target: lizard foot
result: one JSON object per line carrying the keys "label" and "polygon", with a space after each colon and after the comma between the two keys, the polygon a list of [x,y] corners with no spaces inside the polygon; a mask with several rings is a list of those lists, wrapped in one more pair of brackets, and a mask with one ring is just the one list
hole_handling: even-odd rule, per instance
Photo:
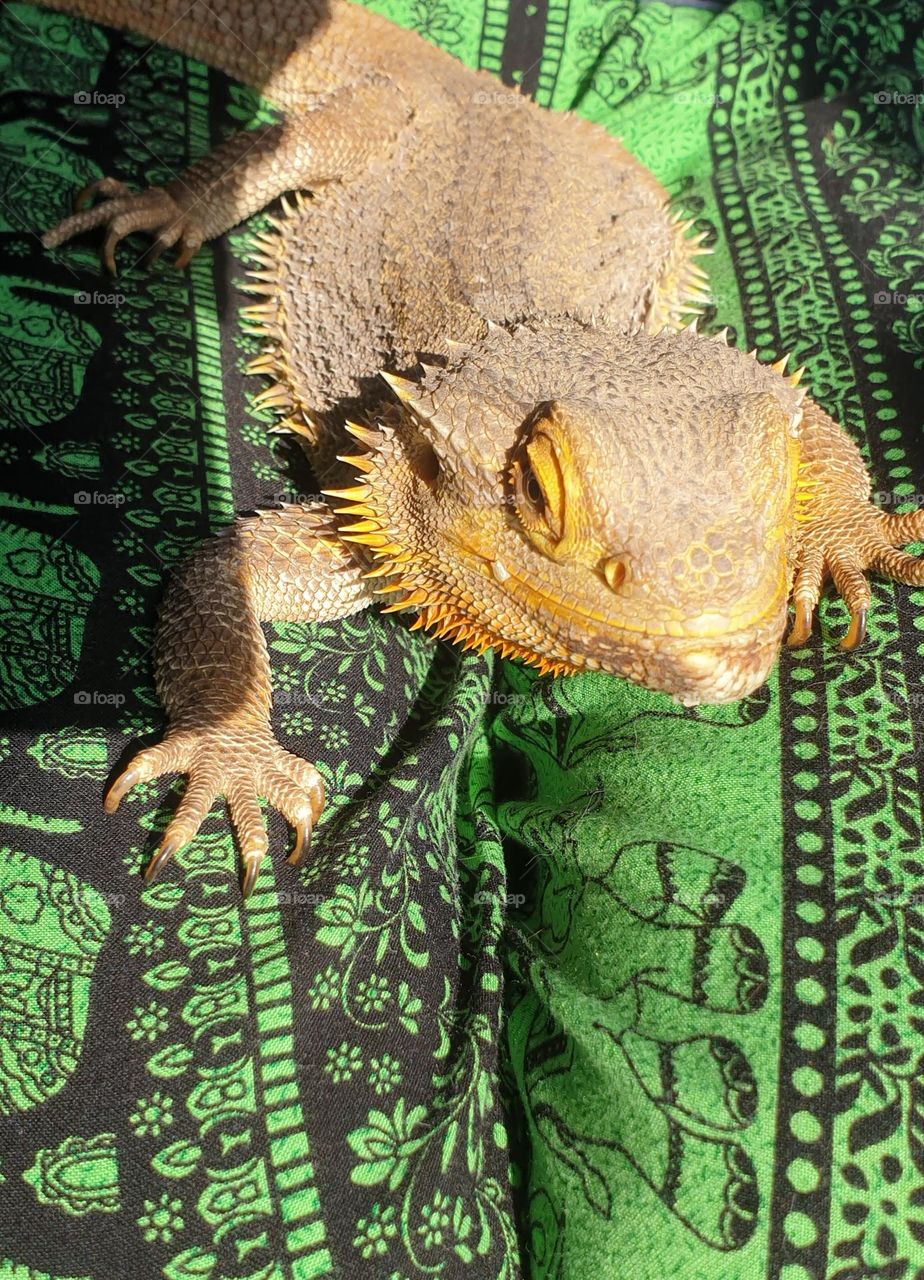
{"label": "lizard foot", "polygon": [[838,647],[849,651],[858,647],[865,638],[871,593],[865,570],[874,570],[907,585],[924,585],[924,561],[898,549],[908,542],[924,541],[924,509],[904,514],[885,513],[861,496],[831,494],[821,485],[807,498],[804,518],[799,525],[799,559],[792,595],[796,614],[786,643],[792,648],[803,646],[811,634],[813,616],[826,578],[830,577],[849,608],[852,622]]}
{"label": "lizard foot", "polygon": [[[204,233],[201,226],[167,188],[153,187],[141,193],[131,193],[125,184],[116,179],[107,177],[90,184],[79,192],[75,201],[76,212],[45,233],[42,239],[43,247],[51,249],[88,230],[101,226],[108,228],[101,252],[103,263],[112,275],[116,274],[115,250],[122,239],[136,231],[143,230],[155,234],[152,259],[179,242],[181,248],[176,261],[177,269],[183,269],[203,243]],[[101,203],[92,205],[97,196],[102,197]]]}
{"label": "lizard foot", "polygon": [[192,840],[219,794],[226,797],[244,864],[242,894],[249,897],[269,844],[258,796],[263,796],[282,813],[295,829],[296,841],[288,862],[298,864],[310,848],[312,830],[323,808],[325,795],[322,777],[312,765],[282,748],[267,728],[226,728],[169,731],[163,742],[139,752],[110,788],[103,803],[107,812],[114,813],[125,794],[137,784],[167,773],[180,772],[189,774],[188,786],[143,877],[150,884],[176,852]]}

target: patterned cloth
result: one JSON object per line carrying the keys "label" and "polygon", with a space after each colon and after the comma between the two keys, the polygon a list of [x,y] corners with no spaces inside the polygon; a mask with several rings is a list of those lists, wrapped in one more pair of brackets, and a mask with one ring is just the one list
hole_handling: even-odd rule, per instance
{"label": "patterned cloth", "polygon": [[[263,110],[250,93],[172,52],[18,3],[0,10],[0,458],[16,467],[1,484],[0,581],[5,726],[0,822],[0,1277],[162,1277],[172,1280],[515,1280],[661,1280],[922,1280],[924,1272],[924,856],[921,851],[922,593],[876,584],[869,644],[849,658],[831,648],[845,610],[829,602],[822,639],[783,660],[769,687],[729,708],[691,710],[604,676],[551,679],[451,650],[374,613],[331,626],[270,625],[278,732],[290,748],[321,764],[332,800],[302,876],[284,866],[285,824],[270,817],[276,859],[242,908],[225,814],[218,810],[160,883],[145,889],[139,877],[179,789],[148,783],[105,820],[99,795],[129,748],[161,725],[149,669],[152,630],[165,572],[234,511],[317,489],[294,450],[252,406],[260,381],[241,374],[256,345],[238,316],[253,224],[198,255],[187,273],[138,265],[141,243],[124,246],[118,283],[102,278],[90,240],[47,255],[34,234],[58,218],[72,188],[108,172],[139,186],[163,180]],[[713,310],[741,344],[808,363],[812,393],[865,445],[882,505],[922,502],[919,434],[924,333],[922,22],[919,0],[735,3],[722,13],[621,0],[382,0],[381,11],[560,109],[573,107],[620,133],[713,239]]]}

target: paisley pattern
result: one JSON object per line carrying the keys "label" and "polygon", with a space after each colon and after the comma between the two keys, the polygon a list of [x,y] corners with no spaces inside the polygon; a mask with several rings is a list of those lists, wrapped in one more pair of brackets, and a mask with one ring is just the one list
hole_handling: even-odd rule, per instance
{"label": "paisley pattern", "polygon": [[71,1215],[80,1216],[94,1212],[118,1212],[120,1206],[115,1134],[102,1133],[86,1140],[78,1137],[69,1137],[54,1150],[38,1150],[34,1165],[23,1173],[24,1180],[32,1185],[39,1203],[57,1205]]}
{"label": "paisley pattern", "polygon": [[77,1065],[87,1022],[89,990],[98,954],[110,928],[110,913],[102,896],[70,873],[17,850],[5,848],[0,873],[0,1113],[9,1115],[35,1108],[62,1089]]}
{"label": "paisley pattern", "polygon": [[[463,656],[374,613],[334,625],[269,627],[278,734],[322,769],[331,797],[310,865],[297,875],[277,857],[245,909],[237,898],[232,844],[220,809],[164,881],[145,889],[139,876],[176,796],[138,787],[116,820],[101,817],[99,793],[132,744],[159,727],[149,655],[162,578],[197,539],[249,506],[318,492],[300,457],[253,404],[260,384],[242,374],[256,341],[237,320],[257,220],[224,238],[181,275],[131,260],[116,286],[101,279],[90,242],[45,255],[34,234],[57,217],[70,189],[111,170],[136,185],[166,178],[232,130],[271,116],[251,92],[171,52],[21,3],[0,9],[0,462],[0,614],[3,705],[0,894],[0,1172],[5,1212],[0,1280],[165,1276],[166,1280],[275,1280],[342,1275],[354,1280],[554,1280],[615,1275],[623,1257],[641,1279],[920,1280],[924,1273],[924,860],[921,856],[921,593],[877,585],[868,647],[847,659],[820,642],[784,659],[770,687],[732,707],[692,710],[603,677],[541,678],[516,666]],[[615,130],[653,168],[715,246],[706,324],[728,323],[739,342],[808,362],[813,392],[864,444],[883,506],[922,500],[916,457],[924,331],[921,159],[924,28],[917,0],[811,5],[737,0],[724,11],[619,1],[380,0],[376,8],[560,109],[575,108]]]}

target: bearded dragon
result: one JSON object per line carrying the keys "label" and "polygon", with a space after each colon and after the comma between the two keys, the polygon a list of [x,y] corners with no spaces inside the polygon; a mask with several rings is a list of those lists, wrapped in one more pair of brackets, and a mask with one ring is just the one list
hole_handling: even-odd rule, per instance
{"label": "bearded dragon", "polygon": [[786,370],[684,325],[705,297],[704,240],[676,213],[657,179],[605,130],[570,114],[552,113],[369,11],[338,0],[283,0],[259,7],[250,0],[56,0],[49,6],[125,28],[194,56],[259,89],[285,115],[281,122],[239,133],[169,184],[134,194],[116,177],[104,177],[78,196],[78,210],[43,237],[49,249],[93,228],[106,228],[102,260],[114,272],[116,246],[131,232],[148,231],[158,252],[178,245],[181,268],[199,247],[287,192],[308,192],[274,216],[253,285],[264,296],[247,312],[266,340],[253,371],[273,379],[262,398],[300,438],[330,501],[284,507],[241,519],[198,551],[167,590],[157,643],[155,676],[170,726],[162,742],[137,754],[105,796],[110,812],[134,785],[172,771],[188,774],[188,787],[145,874],[148,881],[194,836],[218,795],[226,796],[244,864],[243,891],[249,894],[269,845],[258,799],[265,796],[296,829],[292,862],[303,858],[325,799],[321,776],[312,765],[283,749],[272,734],[270,668],[260,620],[340,620],[391,592],[390,610],[416,612],[415,624],[469,647],[496,649],[553,673],[601,670],[665,691],[687,705],[741,698],[768,678],[794,601],[791,644],[805,644],[824,582],[830,576],[852,612],[845,649],[864,639],[871,568],[906,583],[924,584],[924,564],[898,548],[924,536],[924,512],[889,515],[870,503],[870,481],[856,445]]}

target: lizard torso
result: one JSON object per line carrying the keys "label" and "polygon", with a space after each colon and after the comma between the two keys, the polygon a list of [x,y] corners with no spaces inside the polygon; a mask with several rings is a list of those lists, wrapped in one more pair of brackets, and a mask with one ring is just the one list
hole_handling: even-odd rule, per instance
{"label": "lizard torso", "polygon": [[312,414],[369,407],[382,398],[382,383],[368,384],[383,367],[402,372],[429,358],[447,356],[450,345],[478,341],[491,323],[508,326],[533,316],[566,314],[628,330],[674,323],[702,296],[704,275],[694,262],[701,240],[684,237],[688,226],[670,211],[667,194],[651,174],[605,131],[573,115],[552,115],[487,74],[474,71],[418,41],[413,52],[427,55],[369,73],[382,78],[395,121],[386,143],[372,154],[359,180],[322,186],[275,224],[274,234],[265,240],[257,290],[264,286],[268,299],[249,314],[265,324],[268,348],[280,358],[260,365],[290,392],[293,405]]}

